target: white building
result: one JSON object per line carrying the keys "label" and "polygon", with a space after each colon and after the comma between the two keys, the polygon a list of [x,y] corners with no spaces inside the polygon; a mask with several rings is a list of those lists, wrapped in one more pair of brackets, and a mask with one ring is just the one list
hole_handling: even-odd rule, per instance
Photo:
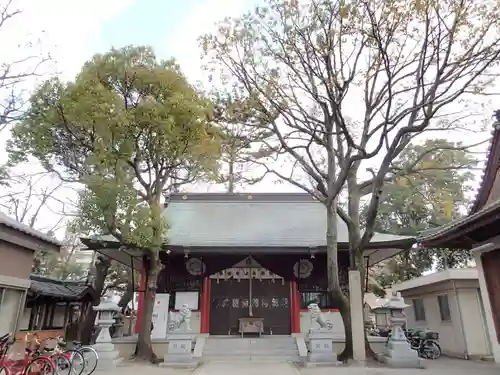
{"label": "white building", "polygon": [[479,286],[478,275],[476,268],[467,268],[463,269],[450,269],[403,282],[392,286],[393,291],[400,292],[409,306],[406,310],[407,324],[408,328],[425,328],[439,333],[439,341],[443,354],[468,359],[482,359],[486,357],[490,357],[492,353]]}

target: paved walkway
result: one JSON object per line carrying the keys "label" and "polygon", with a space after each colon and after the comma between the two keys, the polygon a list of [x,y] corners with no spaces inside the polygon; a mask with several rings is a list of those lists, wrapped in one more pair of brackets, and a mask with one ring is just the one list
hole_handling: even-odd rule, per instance
{"label": "paved walkway", "polygon": [[241,361],[235,362],[213,362],[204,364],[194,370],[184,370],[167,368],[144,364],[125,364],[112,371],[96,372],[96,375],[217,375],[333,375],[378,375],[441,375],[446,372],[455,375],[500,375],[500,367],[488,362],[479,362],[442,358],[435,361],[425,361],[426,369],[394,369],[375,364],[371,364],[363,367],[354,365],[333,367],[305,368],[298,368],[288,363],[260,363],[252,361],[245,362]]}

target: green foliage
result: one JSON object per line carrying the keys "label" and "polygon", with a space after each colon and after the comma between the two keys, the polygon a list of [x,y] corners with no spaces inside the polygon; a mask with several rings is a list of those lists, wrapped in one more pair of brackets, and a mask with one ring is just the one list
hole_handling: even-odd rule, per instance
{"label": "green foliage", "polygon": [[40,276],[49,277],[60,280],[83,280],[86,276],[89,269],[71,259],[71,255],[64,251],[60,254],[55,253],[52,251],[39,250],[35,255],[32,268],[32,273]]}
{"label": "green foliage", "polygon": [[12,157],[21,160],[23,156],[34,155],[47,169],[61,171],[65,178],[83,183],[84,187],[80,195],[81,226],[89,232],[100,233],[111,233],[123,243],[151,249],[159,249],[165,239],[165,224],[161,216],[162,196],[171,184],[187,181],[194,176],[198,178],[208,178],[216,173],[219,148],[218,133],[211,123],[211,105],[196,92],[173,61],[158,61],[150,47],[127,47],[95,56],[85,64],[73,82],[64,83],[55,78],[43,83],[31,98],[30,107],[23,122],[14,127],[9,148]]}
{"label": "green foliage", "polygon": [[227,184],[227,191],[232,193],[237,185],[246,184],[252,184],[262,180],[259,178],[251,177],[251,172],[257,164],[254,162],[260,158],[257,154],[267,138],[271,136],[270,132],[258,126],[261,122],[258,112],[254,111],[253,104],[248,100],[242,99],[237,92],[228,93],[218,92],[212,95],[214,119],[220,128],[221,138],[221,160],[226,168],[220,171],[219,178],[220,182]]}
{"label": "green foliage", "polygon": [[0,186],[9,186],[9,179],[8,181],[9,176],[7,171],[7,167],[5,166],[0,165]]}
{"label": "green foliage", "polygon": [[[468,198],[474,176],[471,170],[477,164],[477,160],[459,143],[455,143],[442,139],[428,139],[423,144],[411,145],[405,149],[393,166],[395,177],[383,186],[383,198],[380,203],[376,224],[377,231],[416,236],[423,231],[443,225],[467,213]],[[451,249],[417,250],[412,249],[388,261],[384,269],[380,269],[377,278],[382,285],[389,285],[396,281],[420,276],[422,272],[431,269],[437,260],[438,268],[462,266],[471,259],[470,251]]]}

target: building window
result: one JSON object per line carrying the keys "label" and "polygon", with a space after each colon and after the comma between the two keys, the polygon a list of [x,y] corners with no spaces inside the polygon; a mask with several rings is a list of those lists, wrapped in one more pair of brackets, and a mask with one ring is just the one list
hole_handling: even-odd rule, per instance
{"label": "building window", "polygon": [[415,321],[425,321],[426,319],[424,303],[423,299],[419,298],[421,299],[414,299],[412,300],[414,311]]}
{"label": "building window", "polygon": [[0,316],[2,317],[0,320],[0,335],[16,331],[21,310],[21,305],[23,298],[24,291],[19,289],[0,288]]}
{"label": "building window", "polygon": [[178,292],[198,292],[198,308],[199,306],[199,300],[201,288],[201,279],[192,279],[187,279],[171,280],[168,286],[167,292],[170,293],[169,304],[169,309],[175,309],[176,303],[176,296]]}
{"label": "building window", "polygon": [[312,292],[300,292],[301,300],[301,304],[300,309],[307,309],[309,304],[314,303],[318,304],[319,308],[322,309],[333,308],[333,304],[330,299],[328,293],[325,291],[316,291]]}
{"label": "building window", "polygon": [[446,322],[451,321],[451,315],[448,298],[448,295],[439,295],[437,298],[438,302],[441,320],[442,322]]}
{"label": "building window", "polygon": [[329,295],[327,285],[327,277],[316,279],[310,277],[305,279],[300,279],[298,282],[298,287],[300,294],[300,309],[307,309],[309,304],[314,303],[318,304],[320,309],[333,309],[340,308],[332,300]]}

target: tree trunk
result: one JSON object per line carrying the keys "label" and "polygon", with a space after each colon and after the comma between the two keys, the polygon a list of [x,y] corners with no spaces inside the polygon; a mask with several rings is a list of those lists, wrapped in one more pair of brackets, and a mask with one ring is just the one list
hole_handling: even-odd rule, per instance
{"label": "tree trunk", "polygon": [[154,352],[152,346],[151,336],[152,328],[152,317],[157,285],[157,280],[160,268],[160,261],[156,252],[152,251],[148,256],[143,256],[143,266],[146,271],[146,287],[143,307],[140,325],[140,331],[138,336],[136,348],[134,356],[137,359],[157,363],[160,361]]}
{"label": "tree trunk", "polygon": [[[364,253],[358,249],[356,252],[356,265],[360,273],[361,280],[365,280],[366,274],[368,271],[362,255]],[[367,331],[368,330],[364,329],[365,350],[367,358],[372,358],[378,361],[377,353],[375,353],[371,347],[368,337]],[[361,286],[361,291],[362,299],[364,302],[364,295],[366,291],[364,282]]]}
{"label": "tree trunk", "polygon": [[229,165],[228,180],[228,193],[234,193],[235,175],[234,167],[235,161],[235,145],[231,144],[230,153]]}
{"label": "tree trunk", "polygon": [[351,314],[349,302],[347,298],[344,297],[342,298],[343,302],[339,306],[339,310],[342,318],[345,332],[345,345],[344,349],[338,356],[338,360],[344,362],[353,357],[353,344],[352,337],[351,318]]}
{"label": "tree trunk", "polygon": [[125,310],[130,301],[133,299],[134,291],[134,287],[135,287],[132,281],[132,277],[129,277],[126,290],[119,300],[118,305],[122,310],[122,311]]}
{"label": "tree trunk", "polygon": [[346,345],[343,352],[339,356],[339,360],[343,361],[352,356],[352,336],[351,327],[350,308],[348,300],[341,290],[339,278],[338,253],[337,242],[337,224],[336,201],[336,199],[330,207],[327,207],[327,231],[326,235],[327,249],[327,265],[328,289],[332,302],[339,307],[339,310],[344,324]]}
{"label": "tree trunk", "polygon": [[96,313],[93,307],[99,305],[102,292],[105,284],[105,280],[111,265],[111,260],[104,256],[98,256],[95,265],[95,276],[93,284],[93,289],[92,302],[86,312],[80,332],[80,339],[84,345],[90,345],[92,342],[92,333],[95,325]]}

